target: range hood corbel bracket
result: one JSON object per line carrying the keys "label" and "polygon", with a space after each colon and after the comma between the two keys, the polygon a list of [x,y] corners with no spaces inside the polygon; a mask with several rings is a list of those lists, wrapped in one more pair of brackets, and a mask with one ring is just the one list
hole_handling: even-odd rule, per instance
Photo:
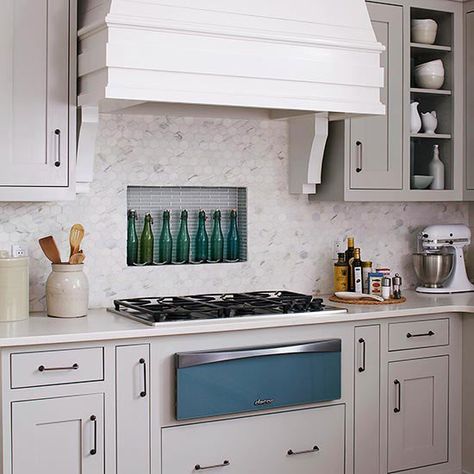
{"label": "range hood corbel bracket", "polygon": [[293,194],[316,194],[316,184],[321,184],[322,164],[323,164],[324,152],[328,136],[329,113],[313,113],[313,114],[305,115],[289,118],[289,191]]}
{"label": "range hood corbel bracket", "polygon": [[94,172],[95,150],[99,124],[99,106],[83,106],[78,109],[79,116],[78,119],[79,127],[76,172],[76,193],[87,193],[93,180]]}

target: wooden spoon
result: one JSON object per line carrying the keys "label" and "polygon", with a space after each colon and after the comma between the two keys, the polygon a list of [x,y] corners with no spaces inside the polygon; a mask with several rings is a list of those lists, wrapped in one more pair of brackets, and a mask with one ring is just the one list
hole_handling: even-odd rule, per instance
{"label": "wooden spoon", "polygon": [[80,250],[81,243],[83,239],[85,233],[84,228],[81,224],[75,224],[71,227],[69,240],[70,244],[70,257],[76,254],[79,254]]}
{"label": "wooden spoon", "polygon": [[48,236],[39,240],[39,243],[45,255],[52,263],[57,264],[61,263],[61,258],[60,253],[53,237],[52,236]]}
{"label": "wooden spoon", "polygon": [[69,260],[69,264],[81,264],[83,263],[85,259],[85,256],[81,249],[81,251],[80,252],[72,255]]}

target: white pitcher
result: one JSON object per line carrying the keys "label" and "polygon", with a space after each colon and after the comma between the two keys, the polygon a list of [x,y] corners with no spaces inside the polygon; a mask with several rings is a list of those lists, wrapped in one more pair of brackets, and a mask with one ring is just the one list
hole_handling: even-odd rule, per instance
{"label": "white pitcher", "polygon": [[421,116],[423,127],[424,133],[429,134],[434,134],[437,128],[438,124],[437,114],[436,111],[431,111],[433,112],[422,113]]}
{"label": "white pitcher", "polygon": [[411,105],[411,124],[410,129],[412,134],[416,134],[417,133],[421,130],[422,124],[419,112],[418,111],[419,102],[412,102]]}

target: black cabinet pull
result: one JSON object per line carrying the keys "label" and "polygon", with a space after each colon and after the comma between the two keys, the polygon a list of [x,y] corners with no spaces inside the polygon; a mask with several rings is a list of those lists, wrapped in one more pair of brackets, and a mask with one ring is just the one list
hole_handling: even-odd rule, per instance
{"label": "black cabinet pull", "polygon": [[194,470],[198,471],[201,470],[215,469],[216,468],[225,467],[230,465],[230,461],[226,460],[224,460],[223,463],[214,465],[204,466],[199,465],[201,464],[196,464],[194,468]]}
{"label": "black cabinet pull", "polygon": [[40,365],[38,368],[39,373],[40,372],[53,371],[58,371],[75,370],[79,369],[79,365],[76,363],[75,362],[72,366],[64,367],[45,367],[44,365]]}
{"label": "black cabinet pull", "polygon": [[394,413],[400,413],[401,409],[401,384],[399,380],[395,380],[394,382],[396,389],[396,401],[395,405],[396,405],[394,409]]}
{"label": "black cabinet pull", "polygon": [[143,391],[140,392],[140,397],[144,398],[145,397],[147,396],[147,370],[146,363],[145,359],[141,358],[139,361],[139,362],[143,367]]}
{"label": "black cabinet pull", "polygon": [[365,371],[366,369],[366,341],[362,338],[361,337],[358,341],[362,348],[362,364],[359,366],[358,371],[361,373]]}
{"label": "black cabinet pull", "polygon": [[356,141],[357,153],[357,166],[355,171],[358,173],[360,173],[362,171],[363,167],[363,145],[361,141]]}
{"label": "black cabinet pull", "polygon": [[319,447],[315,445],[312,449],[305,450],[299,451],[294,451],[291,449],[288,450],[287,453],[288,456],[292,456],[310,453],[314,453],[319,452]]}
{"label": "black cabinet pull", "polygon": [[57,168],[61,166],[61,132],[58,128],[54,131],[56,142],[56,158],[54,164]]}
{"label": "black cabinet pull", "polygon": [[420,337],[430,337],[435,335],[435,333],[434,332],[430,330],[430,331],[426,333],[422,333],[418,334],[407,333],[407,338]]}
{"label": "black cabinet pull", "polygon": [[94,431],[93,432],[93,447],[90,451],[90,455],[96,455],[97,451],[97,418],[95,415],[91,415],[90,418],[90,420],[93,424]]}

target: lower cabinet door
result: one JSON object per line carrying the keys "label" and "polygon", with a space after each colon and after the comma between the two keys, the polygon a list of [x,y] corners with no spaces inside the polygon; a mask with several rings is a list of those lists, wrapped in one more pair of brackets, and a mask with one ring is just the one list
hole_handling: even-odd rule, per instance
{"label": "lower cabinet door", "polygon": [[116,348],[116,423],[117,469],[116,474],[149,474],[150,470],[150,408],[149,377],[149,353],[150,347],[147,343],[140,345],[134,345],[120,346]]}
{"label": "lower cabinet door", "polygon": [[103,397],[101,393],[92,395],[77,396],[18,402],[12,403],[12,474],[100,474],[104,472]]}
{"label": "lower cabinet door", "polygon": [[355,353],[354,420],[354,474],[380,474],[380,327],[376,325],[355,328]]}
{"label": "lower cabinet door", "polygon": [[389,417],[388,468],[389,472],[394,472],[448,462],[448,390],[449,360],[448,356],[444,356],[389,363]]}
{"label": "lower cabinet door", "polygon": [[162,431],[162,474],[194,474],[202,470],[230,474],[261,474],[265,473],[280,474],[296,473],[301,474],[343,474],[345,466],[345,410],[343,405],[334,406],[228,420],[166,428]]}

